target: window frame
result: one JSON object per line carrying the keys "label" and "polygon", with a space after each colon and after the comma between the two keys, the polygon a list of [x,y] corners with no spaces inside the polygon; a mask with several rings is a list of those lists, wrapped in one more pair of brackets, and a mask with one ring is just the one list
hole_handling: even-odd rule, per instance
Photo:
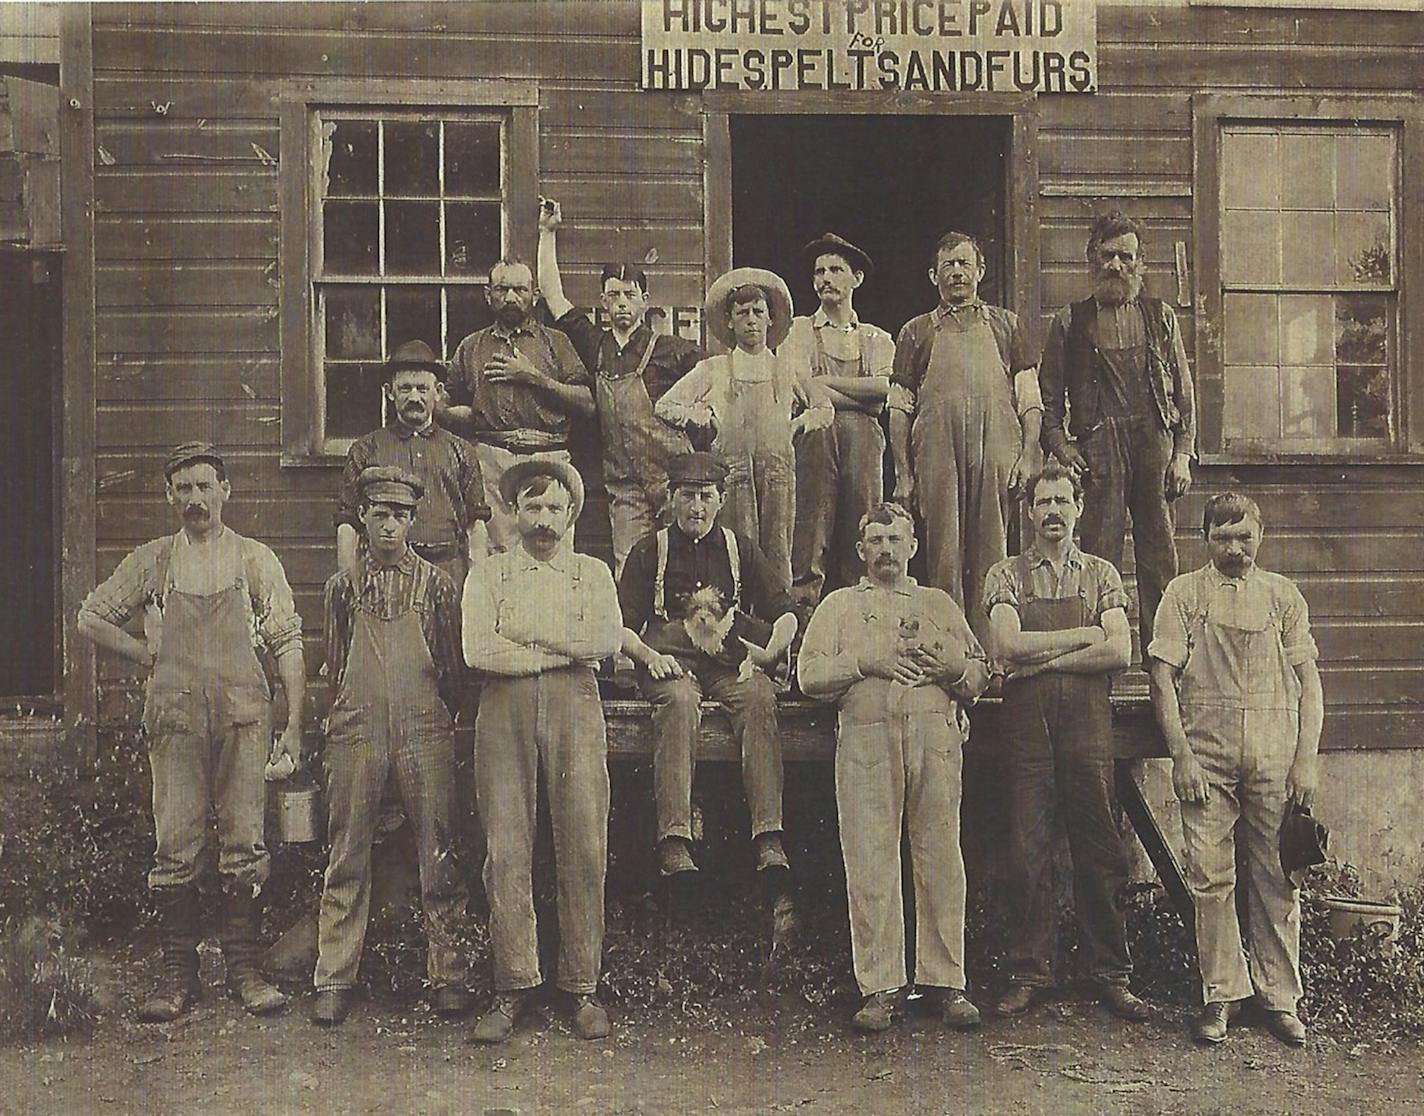
{"label": "window frame", "polygon": [[475,81],[375,80],[292,83],[282,94],[279,103],[281,156],[278,173],[281,217],[279,307],[281,367],[280,383],[282,466],[335,466],[343,463],[346,455],[329,449],[320,437],[319,422],[323,377],[317,354],[320,324],[315,319],[313,250],[321,231],[321,216],[314,193],[313,160],[320,151],[319,112],[441,111],[500,114],[506,118],[506,173],[505,251],[532,259],[537,231],[537,207],[508,202],[533,198],[538,192],[538,86],[532,81],[479,80]]}
{"label": "window frame", "polygon": [[[1246,94],[1196,94],[1192,96],[1194,161],[1193,202],[1194,251],[1197,269],[1195,351],[1199,459],[1206,464],[1424,464],[1424,180],[1424,107],[1399,96],[1277,96]],[[1313,124],[1336,128],[1353,124],[1387,127],[1398,130],[1397,267],[1398,438],[1393,448],[1311,452],[1224,450],[1222,429],[1224,304],[1220,244],[1222,210],[1221,149],[1224,124],[1260,125],[1274,122],[1287,126]]]}

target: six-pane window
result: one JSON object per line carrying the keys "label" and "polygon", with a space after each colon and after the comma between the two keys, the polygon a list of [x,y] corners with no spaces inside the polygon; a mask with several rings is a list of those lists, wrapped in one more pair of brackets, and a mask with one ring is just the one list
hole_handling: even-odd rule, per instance
{"label": "six-pane window", "polygon": [[1230,124],[1223,126],[1221,152],[1221,279],[1223,287],[1223,448],[1305,453],[1391,447],[1396,441],[1398,271],[1396,199],[1398,131],[1382,127]]}
{"label": "six-pane window", "polygon": [[492,264],[502,255],[507,238],[505,203],[508,159],[504,117],[485,114],[411,113],[324,110],[317,114],[322,154],[316,170],[312,277],[321,439],[332,451],[383,422],[382,365],[395,347],[409,340],[422,339],[444,360],[467,334],[491,323],[484,290]]}

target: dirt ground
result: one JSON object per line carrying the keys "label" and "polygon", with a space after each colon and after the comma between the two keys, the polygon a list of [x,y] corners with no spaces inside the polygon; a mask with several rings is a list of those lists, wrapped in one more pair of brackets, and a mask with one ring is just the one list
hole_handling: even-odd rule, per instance
{"label": "dirt ground", "polygon": [[[465,1025],[439,1022],[417,1001],[360,1002],[344,1027],[320,1030],[306,1020],[307,999],[299,999],[282,1015],[264,1021],[249,1017],[211,986],[198,1010],[171,1026],[142,1026],[116,1011],[102,1021],[91,1038],[0,1052],[0,1113],[206,1113],[221,1114],[356,1113],[503,1116],[514,1113],[662,1114],[667,1113],[1052,1113],[1056,1116],[1109,1113],[1332,1113],[1419,1113],[1424,1095],[1424,1048],[1341,1043],[1314,1034],[1305,1050],[1290,1050],[1258,1027],[1239,1025],[1221,1048],[1199,1049],[1186,1037],[1186,1014],[1166,1009],[1150,1025],[1121,1024],[1091,1002],[1064,998],[1017,1022],[990,1020],[980,1032],[959,1036],[914,1011],[883,1037],[849,1032],[842,1005],[830,1012],[767,998],[719,1001],[711,1023],[695,1023],[674,1013],[638,1018],[614,1012],[615,1034],[598,1044],[577,1040],[558,1011],[544,1009],[524,1019],[511,1042],[497,1049],[468,1045]],[[140,991],[125,980],[124,997]]]}

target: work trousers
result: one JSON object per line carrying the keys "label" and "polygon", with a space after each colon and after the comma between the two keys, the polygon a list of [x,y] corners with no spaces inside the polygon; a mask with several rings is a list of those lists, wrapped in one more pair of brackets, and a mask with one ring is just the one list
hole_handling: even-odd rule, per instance
{"label": "work trousers", "polygon": [[[531,460],[553,460],[568,464],[572,461],[569,452],[564,449],[525,453],[517,453],[498,445],[480,441],[475,443],[476,457],[480,466],[486,498],[491,514],[486,526],[490,554],[508,552],[520,543],[515,509],[505,502],[500,492],[500,481],[505,471],[516,462]],[[566,536],[564,545],[572,549],[574,532],[572,526]]]}
{"label": "work trousers", "polygon": [[796,446],[796,504],[792,556],[794,592],[807,617],[826,591],[857,583],[863,568],[856,549],[861,518],[884,498],[883,469],[885,438],[878,419],[867,413],[846,409],[837,411],[832,425],[822,430],[803,433]]}
{"label": "work trousers", "polygon": [[684,669],[683,677],[656,681],[641,666],[638,670],[640,688],[653,707],[655,797],[659,840],[671,836],[692,840],[691,797],[695,752],[700,732],[703,694],[725,706],[741,751],[743,784],[749,808],[752,835],[781,831],[783,779],[782,742],[777,721],[775,687],[761,670],[740,681],[737,670],[701,654],[677,656]]}
{"label": "work trousers", "polygon": [[1037,986],[1049,985],[1056,948],[1057,905],[1054,881],[1055,811],[1066,831],[1072,862],[1076,914],[1089,975],[1100,984],[1126,984],[1131,970],[1121,902],[1129,866],[1112,814],[1111,791],[1113,765],[1111,713],[1107,677],[1048,672],[1023,681],[1006,683],[1004,697],[1006,774],[1008,782],[1011,877],[1020,908],[1009,948],[1010,975],[1015,983]]}
{"label": "work trousers", "polygon": [[1083,550],[1104,558],[1122,570],[1128,516],[1130,512],[1139,610],[1140,647],[1142,658],[1151,642],[1152,626],[1165,586],[1178,572],[1172,510],[1165,494],[1165,474],[1173,452],[1172,438],[1155,417],[1106,418],[1079,446],[1089,465],[1080,532]]}
{"label": "work trousers", "polygon": [[214,815],[217,829],[219,873],[225,878],[249,887],[262,885],[268,877],[270,862],[264,839],[266,787],[262,774],[271,750],[270,704],[265,694],[253,687],[242,689],[215,686],[184,694],[151,689],[145,720],[150,765],[156,840],[155,864],[147,880],[152,889],[193,884],[208,859]]}
{"label": "work trousers", "polygon": [[783,583],[790,585],[792,540],[795,511],[795,464],[792,452],[780,453],[769,450],[758,450],[727,456],[726,501],[717,522],[756,542]]}
{"label": "work trousers", "polygon": [[559,935],[558,987],[573,994],[593,994],[599,981],[603,937],[609,789],[605,722],[593,671],[587,666],[573,666],[524,677],[486,677],[475,724],[475,778],[477,802],[488,846],[483,878],[489,903],[495,989],[502,992],[534,988],[542,983],[532,891],[532,863],[536,829],[538,772],[543,767],[555,849]]}
{"label": "work trousers", "polygon": [[[339,722],[360,718],[361,711],[333,711],[325,757],[331,850],[320,908],[319,955],[313,984],[318,991],[355,986],[370,911],[372,848],[388,778],[394,778],[404,812],[412,827],[418,855],[424,930],[427,938],[427,975],[432,986],[463,985],[467,976],[466,960],[456,944],[465,895],[457,868],[451,819],[453,802],[453,735],[448,723],[404,724],[395,735]],[[433,722],[437,718],[428,713],[419,720]]]}
{"label": "work trousers", "polygon": [[661,526],[660,517],[667,498],[667,481],[663,481],[657,495],[650,496],[641,480],[635,478],[607,476],[605,482],[609,504],[615,579],[620,577],[628,555],[635,544]]}
{"label": "work trousers", "polygon": [[[1192,890],[1204,1002],[1232,1002],[1256,994],[1267,1010],[1294,1012],[1303,991],[1299,974],[1300,910],[1298,893],[1280,865],[1278,835],[1287,804],[1285,785],[1298,740],[1298,714],[1288,710],[1188,707],[1182,709],[1193,753],[1205,770],[1211,793],[1206,803],[1182,803],[1187,883]],[[1250,936],[1250,961],[1244,953],[1236,903],[1236,840],[1244,842],[1246,905]]]}
{"label": "work trousers", "polygon": [[855,978],[863,995],[900,988],[906,981],[905,936],[901,866],[901,827],[908,833],[913,874],[916,917],[916,982],[921,985],[962,990],[966,987],[964,960],[966,881],[959,836],[963,737],[950,715],[940,711],[887,714],[886,718],[872,723],[851,723],[842,715],[838,727],[835,767],[837,814],[846,874]]}

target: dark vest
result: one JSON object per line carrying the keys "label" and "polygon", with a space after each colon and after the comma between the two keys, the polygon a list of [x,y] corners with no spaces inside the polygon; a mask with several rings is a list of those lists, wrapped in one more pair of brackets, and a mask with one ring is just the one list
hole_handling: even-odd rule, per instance
{"label": "dark vest", "polygon": [[[1075,437],[1082,438],[1092,432],[1102,421],[1102,407],[1099,368],[1103,360],[1093,339],[1097,308],[1095,299],[1090,297],[1072,304],[1065,348],[1065,383]],[[1147,340],[1147,377],[1152,398],[1164,429],[1172,431],[1180,424],[1180,416],[1174,399],[1169,341],[1168,311],[1163,300],[1140,294],[1138,301],[1142,309]]]}

